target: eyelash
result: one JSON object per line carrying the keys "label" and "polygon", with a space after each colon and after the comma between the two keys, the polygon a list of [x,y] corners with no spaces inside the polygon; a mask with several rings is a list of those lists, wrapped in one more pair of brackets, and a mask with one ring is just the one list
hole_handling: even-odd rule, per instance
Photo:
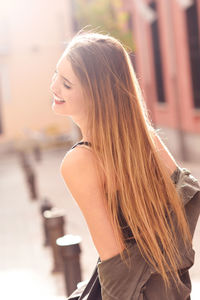
{"label": "eyelash", "polygon": [[63,86],[68,89],[69,89],[71,88],[67,85],[63,83]]}

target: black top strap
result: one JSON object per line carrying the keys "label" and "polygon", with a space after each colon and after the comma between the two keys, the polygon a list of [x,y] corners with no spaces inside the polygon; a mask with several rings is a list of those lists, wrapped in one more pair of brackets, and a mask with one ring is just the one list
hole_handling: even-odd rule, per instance
{"label": "black top strap", "polygon": [[74,148],[78,145],[84,144],[90,146],[91,146],[91,143],[86,141],[81,141],[83,142],[78,142],[74,145],[70,148],[72,149]]}

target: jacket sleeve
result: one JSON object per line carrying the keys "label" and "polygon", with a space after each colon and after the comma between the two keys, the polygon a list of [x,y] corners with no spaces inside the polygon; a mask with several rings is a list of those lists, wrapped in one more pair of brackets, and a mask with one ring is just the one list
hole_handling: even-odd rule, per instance
{"label": "jacket sleeve", "polygon": [[[164,288],[163,281],[160,275],[155,272],[150,268],[152,272],[145,284],[141,290],[140,297],[147,300],[154,299],[159,299],[161,294],[163,300],[167,299],[174,300],[186,300],[190,299],[191,287],[191,282],[189,272],[189,270],[194,263],[195,252],[192,245],[191,245],[186,249],[183,243],[182,239],[180,234],[178,241],[179,243],[179,250],[182,257],[182,261],[179,267],[179,277],[180,275],[179,291],[172,281],[172,287],[167,290]],[[191,173],[188,169],[184,168],[178,168],[174,175],[173,180],[177,191],[181,197],[184,206],[187,219],[190,229],[193,238],[200,212],[200,186],[198,181]]]}
{"label": "jacket sleeve", "polygon": [[175,175],[174,182],[175,183],[177,192],[179,193],[183,202],[184,207],[185,205],[185,210],[190,229],[193,238],[194,233],[197,223],[200,212],[200,186],[199,182],[191,173],[188,169],[184,168],[180,168],[180,171]]}
{"label": "jacket sleeve", "polygon": [[[182,202],[185,210],[185,213],[190,230],[192,237],[193,238],[200,212],[200,185],[197,179],[191,174],[190,170],[183,168],[178,167],[176,171],[173,175],[172,179],[175,185],[177,191],[180,196]],[[185,268],[189,269],[194,263],[194,259],[195,253],[192,243],[185,246],[182,237],[182,235],[178,228],[176,220],[172,211],[172,215],[174,219],[174,224],[176,228],[178,240],[178,246],[179,252],[182,257],[182,262],[180,266],[179,265],[180,269],[185,269]]]}

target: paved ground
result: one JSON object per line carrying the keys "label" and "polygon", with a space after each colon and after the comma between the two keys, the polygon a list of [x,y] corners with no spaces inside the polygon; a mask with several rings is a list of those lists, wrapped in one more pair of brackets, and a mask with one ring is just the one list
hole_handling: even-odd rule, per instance
{"label": "paved ground", "polygon": [[[1,284],[0,295],[0,299],[51,299],[54,297],[64,298],[65,293],[63,275],[59,273],[52,275],[51,272],[53,264],[51,249],[43,246],[42,219],[40,213],[40,208],[41,200],[46,196],[57,208],[64,208],[67,214],[65,232],[82,236],[81,250],[82,279],[85,280],[90,276],[98,257],[96,250],[93,245],[87,226],[77,205],[67,190],[59,172],[59,167],[62,159],[65,153],[65,149],[58,150],[49,150],[42,154],[42,161],[38,163],[35,161],[33,156],[30,157],[35,169],[37,176],[39,199],[33,202],[29,197],[29,193],[24,181],[24,175],[18,161],[18,158],[14,156],[7,156],[0,157],[0,172],[1,176],[0,193],[1,197],[0,210],[0,280]],[[198,292],[197,284],[200,283],[200,244],[198,241],[200,237],[200,221],[195,232],[194,243],[194,248],[197,252],[195,265],[191,270],[191,276],[193,284],[193,290],[192,299],[196,300],[200,298],[196,296]],[[179,166],[186,167],[191,170],[194,176],[200,180],[200,165],[188,163],[183,163],[179,162]]]}
{"label": "paved ground", "polygon": [[0,235],[0,280],[1,284],[0,295],[0,299],[45,299],[47,296],[49,300],[54,295],[63,295],[63,283],[60,275],[52,276],[50,272],[51,268],[51,254],[48,249],[42,246],[43,240],[41,232],[41,220],[38,208],[38,203],[30,200],[28,192],[24,183],[23,174],[15,157],[2,158],[0,164],[1,184],[1,193],[0,228],[1,226]]}

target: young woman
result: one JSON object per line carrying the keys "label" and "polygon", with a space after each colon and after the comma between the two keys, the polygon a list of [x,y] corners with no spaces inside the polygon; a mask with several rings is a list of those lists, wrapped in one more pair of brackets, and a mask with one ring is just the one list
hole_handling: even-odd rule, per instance
{"label": "young woman", "polygon": [[[189,299],[191,288],[188,270],[194,262],[194,252],[192,245],[192,238],[193,230],[196,224],[198,208],[189,223],[184,205],[197,195],[200,203],[200,185],[187,169],[179,167],[151,124],[138,82],[127,51],[118,40],[108,35],[89,32],[80,32],[70,41],[58,62],[56,70],[52,80],[51,88],[54,98],[52,109],[56,114],[70,116],[80,128],[82,133],[82,140],[74,145],[62,160],[60,170],[66,184],[73,197],[77,202],[85,218],[95,246],[100,256],[96,267],[97,275],[101,285],[101,296],[90,298],[107,300],[116,299],[124,300],[135,299]],[[185,186],[185,191],[180,189]]]}

